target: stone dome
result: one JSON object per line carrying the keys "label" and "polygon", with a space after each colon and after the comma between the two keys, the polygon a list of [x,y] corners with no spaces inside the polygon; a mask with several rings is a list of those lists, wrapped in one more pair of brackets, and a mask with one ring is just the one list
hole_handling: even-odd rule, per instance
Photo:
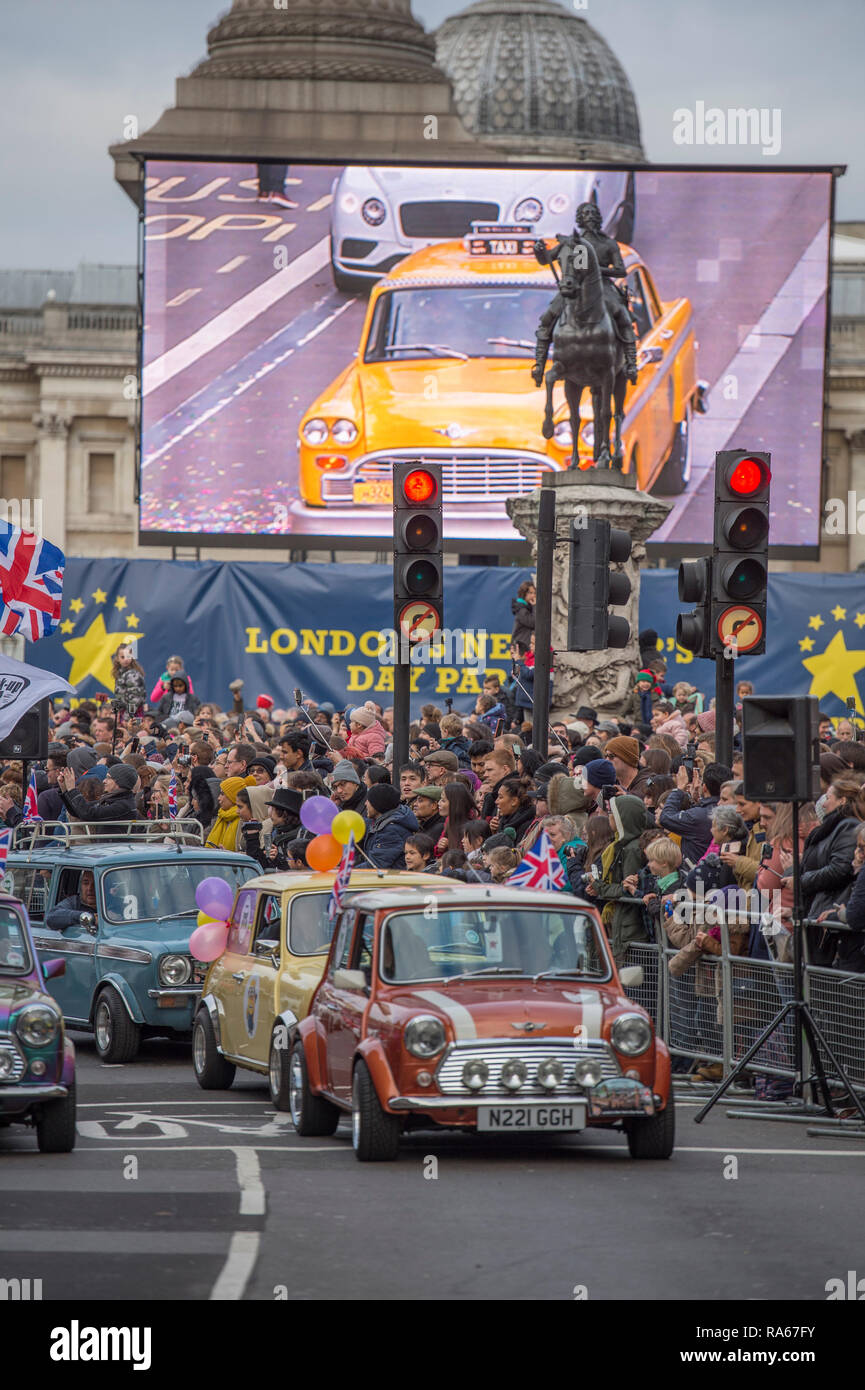
{"label": "stone dome", "polygon": [[457,109],[465,128],[480,139],[526,154],[567,154],[585,161],[644,163],[637,106],[629,80],[610,47],[585,19],[568,11],[553,0],[477,0],[466,9],[445,21],[436,33],[436,60],[451,82]]}

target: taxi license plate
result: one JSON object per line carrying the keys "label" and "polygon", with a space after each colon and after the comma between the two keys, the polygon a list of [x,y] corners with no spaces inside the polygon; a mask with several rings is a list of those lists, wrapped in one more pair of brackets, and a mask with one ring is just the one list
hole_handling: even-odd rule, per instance
{"label": "taxi license plate", "polygon": [[359,504],[377,504],[392,505],[392,482],[388,480],[376,480],[372,481],[355,483],[353,489],[353,502]]}
{"label": "taxi license plate", "polygon": [[478,1111],[478,1132],[576,1131],[586,1127],[586,1107],[584,1103],[564,1106],[542,1106],[522,1107],[516,1106],[486,1107]]}

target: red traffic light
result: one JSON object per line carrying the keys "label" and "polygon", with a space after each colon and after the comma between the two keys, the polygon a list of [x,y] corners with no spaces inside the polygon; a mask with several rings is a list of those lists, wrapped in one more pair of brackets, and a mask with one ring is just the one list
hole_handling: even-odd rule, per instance
{"label": "red traffic light", "polygon": [[405,477],[403,484],[403,492],[406,500],[415,505],[421,505],[429,503],[435,500],[437,493],[437,485],[435,477],[429,472],[423,469],[415,469]]}
{"label": "red traffic light", "polygon": [[746,456],[736,461],[729,470],[727,480],[727,485],[732,492],[743,497],[751,496],[769,483],[771,476],[770,471],[764,461],[754,457]]}

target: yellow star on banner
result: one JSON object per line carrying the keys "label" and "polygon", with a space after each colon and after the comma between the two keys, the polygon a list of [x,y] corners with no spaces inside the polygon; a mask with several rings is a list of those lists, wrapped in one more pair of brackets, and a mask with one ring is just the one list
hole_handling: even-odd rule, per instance
{"label": "yellow star on banner", "polygon": [[79,598],[75,598],[70,601],[69,606],[70,611],[77,614],[85,607],[84,602]]}
{"label": "yellow star on banner", "polygon": [[105,602],[107,598],[106,592],[99,587],[92,595],[93,598],[96,603],[100,604]]}
{"label": "yellow star on banner", "polygon": [[130,627],[137,627],[140,620],[135,614],[129,613],[126,618],[127,625]]}
{"label": "yellow star on banner", "polygon": [[846,620],[846,609],[841,607],[840,605],[838,605],[832,610],[832,615],[835,620],[838,621]]}
{"label": "yellow star on banner", "polygon": [[92,622],[84,634],[64,643],[64,647],[72,658],[72,666],[67,678],[74,686],[91,675],[96,681],[110,691],[114,692],[115,684],[112,672],[112,659],[117,648],[130,641],[134,641],[144,635],[136,632],[106,632],[104,618],[101,613]]}
{"label": "yellow star on banner", "polygon": [[857,612],[854,621],[857,627],[861,629],[865,624],[865,612]]}
{"label": "yellow star on banner", "polygon": [[117,610],[121,611],[127,607],[127,601],[125,597],[119,596],[115,601],[114,605]]}
{"label": "yellow star on banner", "polygon": [[865,650],[847,650],[843,633],[837,631],[822,654],[805,659],[802,664],[812,677],[809,694],[821,700],[828,694],[834,694],[843,704],[852,691],[855,695],[857,710],[861,713],[863,709],[855,677],[865,666]]}
{"label": "yellow star on banner", "polygon": [[61,632],[65,634],[71,633],[74,629],[74,622],[68,619],[63,621],[60,625]]}
{"label": "yellow star on banner", "polygon": [[809,617],[809,627],[817,630],[824,625],[824,621],[820,615]]}
{"label": "yellow star on banner", "polygon": [[812,651],[814,647],[814,640],[809,637],[800,640],[799,644],[802,651]]}

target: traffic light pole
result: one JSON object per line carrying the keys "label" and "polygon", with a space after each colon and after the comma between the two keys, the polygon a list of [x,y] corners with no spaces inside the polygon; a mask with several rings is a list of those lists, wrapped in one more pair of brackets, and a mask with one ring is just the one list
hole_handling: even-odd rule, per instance
{"label": "traffic light pole", "polygon": [[393,757],[391,779],[394,786],[399,788],[399,769],[409,761],[410,692],[411,688],[411,665],[397,663],[394,668]]}
{"label": "traffic light pole", "polygon": [[734,660],[726,654],[715,657],[716,672],[715,701],[715,760],[728,768],[732,766],[733,748],[734,695]]}
{"label": "traffic light pole", "polygon": [[548,750],[549,709],[549,690],[551,663],[552,589],[555,540],[556,495],[554,489],[542,487],[540,491],[537,543],[534,688],[532,730],[532,747],[546,761]]}

